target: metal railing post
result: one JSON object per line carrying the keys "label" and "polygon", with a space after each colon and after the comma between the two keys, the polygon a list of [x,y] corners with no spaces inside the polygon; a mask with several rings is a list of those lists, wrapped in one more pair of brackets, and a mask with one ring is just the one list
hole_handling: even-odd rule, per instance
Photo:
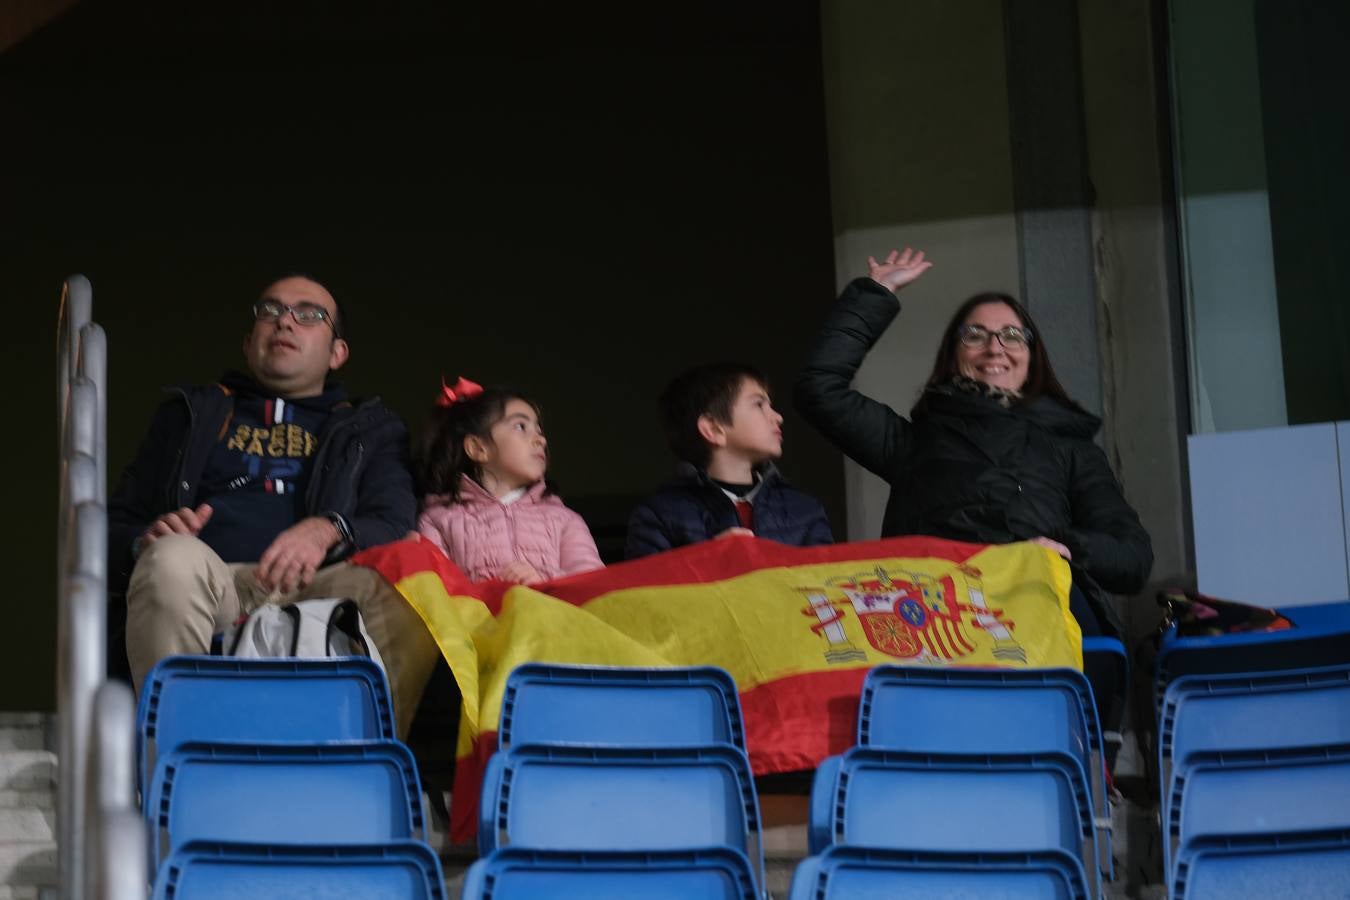
{"label": "metal railing post", "polygon": [[[86,849],[83,897],[90,898],[110,896],[109,889],[129,862],[126,858],[108,857],[108,847],[118,840],[114,834],[118,813],[132,813],[140,831],[144,823],[136,813],[136,703],[130,687],[120,682],[103,682],[94,696],[88,758],[88,779],[86,787],[84,845]],[[145,858],[143,849],[132,869],[136,871],[142,898],[145,884]]]}
{"label": "metal railing post", "polygon": [[106,411],[107,389],[107,347],[106,334],[99,324],[91,322],[80,329],[79,353],[76,368],[78,378],[93,387],[92,414],[93,422],[92,445],[89,451],[94,458],[97,468],[97,498],[101,504],[107,502],[107,425]]}
{"label": "metal railing post", "polygon": [[59,462],[57,560],[58,643],[57,655],[59,765],[57,817],[60,895],[68,900],[97,897],[118,900],[144,900],[147,884],[144,825],[136,809],[135,758],[135,701],[126,685],[105,682],[107,627],[107,339],[102,327],[92,322],[92,287],[85,277],[74,274],[64,284],[58,316],[57,369]]}

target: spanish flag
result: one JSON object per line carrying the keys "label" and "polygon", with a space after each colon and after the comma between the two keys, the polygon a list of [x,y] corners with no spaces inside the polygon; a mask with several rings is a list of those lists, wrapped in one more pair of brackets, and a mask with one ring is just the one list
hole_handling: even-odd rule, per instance
{"label": "spanish flag", "polygon": [[810,769],[854,744],[859,691],[868,668],[881,663],[944,666],[1082,667],[1081,634],[1067,607],[1071,572],[1055,553],[1030,543],[989,546],[915,537],[799,549],[749,537],[715,540],[534,587],[470,582],[436,547],[410,540],[368,550],[353,561],[376,569],[403,594],[425,620],[452,670],[463,696],[452,817],[452,839],[469,840],[476,826],[476,797],[483,767],[494,749],[505,678],[522,662],[648,667],[714,665],[728,670],[739,688],[751,761],[756,775]]}

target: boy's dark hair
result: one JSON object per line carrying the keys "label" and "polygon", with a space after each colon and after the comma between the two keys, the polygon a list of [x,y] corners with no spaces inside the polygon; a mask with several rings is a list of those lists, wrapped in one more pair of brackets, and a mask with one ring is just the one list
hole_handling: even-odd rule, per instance
{"label": "boy's dark hair", "polygon": [[533,408],[536,416],[540,416],[540,406],[520,392],[506,387],[486,387],[482,393],[446,406],[433,406],[422,432],[414,464],[419,495],[447,495],[452,502],[459,499],[461,476],[466,475],[482,485],[481,467],[464,452],[464,439],[471,435],[490,441],[491,428],[504,417],[507,405],[513,400],[521,400]]}
{"label": "boy's dark hair", "polygon": [[672,380],[661,393],[658,403],[662,423],[670,449],[681,460],[700,467],[706,467],[711,457],[711,448],[699,432],[698,421],[704,414],[721,424],[730,425],[732,408],[743,385],[748,381],[767,387],[767,381],[760,371],[750,366],[733,362],[719,362],[699,366],[685,371]]}

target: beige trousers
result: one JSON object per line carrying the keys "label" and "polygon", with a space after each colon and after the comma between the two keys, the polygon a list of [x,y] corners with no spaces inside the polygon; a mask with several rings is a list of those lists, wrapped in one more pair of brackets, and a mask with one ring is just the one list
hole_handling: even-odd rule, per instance
{"label": "beige trousers", "polygon": [[223,631],[241,615],[267,603],[282,604],[312,598],[341,597],[353,599],[386,666],[400,738],[405,737],[439,650],[419,615],[393,586],[371,569],[340,562],[319,570],[308,587],[288,593],[268,592],[253,578],[253,563],[227,564],[207,545],[193,536],[167,535],[149,544],[139,557],[127,593],[127,651],[137,692],[156,661],[172,654],[207,654],[213,633]]}

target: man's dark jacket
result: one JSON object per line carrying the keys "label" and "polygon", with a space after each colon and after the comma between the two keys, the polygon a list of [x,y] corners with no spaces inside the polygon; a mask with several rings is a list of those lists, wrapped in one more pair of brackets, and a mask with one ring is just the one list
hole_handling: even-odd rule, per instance
{"label": "man's dark jacket", "polygon": [[[732,500],[704,471],[687,463],[681,463],[675,477],[638,505],[631,515],[627,531],[626,558],[633,559],[706,540],[741,524]],[[794,546],[808,546],[832,543],[833,539],[824,509],[817,499],[794,488],[785,481],[771,463],[760,472],[761,484],[753,499],[753,531],[756,536]]]}
{"label": "man's dark jacket", "polygon": [[[403,423],[376,398],[354,405],[344,400],[335,406],[320,433],[304,498],[304,515],[339,513],[350,527],[354,544],[330,555],[329,563],[357,550],[403,538],[415,525],[416,504],[408,462],[408,437]],[[109,587],[114,594],[124,593],[134,563],[133,543],[159,515],[184,507],[196,508],[202,473],[213,448],[222,438],[233,409],[233,392],[223,384],[172,387],[172,396],[160,406],[132,464],[123,473],[109,504]],[[224,380],[229,384],[241,376],[231,375]]]}
{"label": "man's dark jacket", "polygon": [[1122,494],[1103,451],[1091,439],[1100,426],[1099,418],[1046,396],[1006,408],[988,397],[943,387],[926,391],[909,420],[850,386],[867,353],[899,311],[899,303],[889,291],[867,278],[850,283],[828,318],[796,387],[796,405],[807,419],[853,459],[891,484],[881,536],[920,534],[978,543],[1006,543],[1044,536],[1063,543],[1071,552],[1075,584],[1085,593],[1101,624],[1119,633],[1120,621],[1103,591],[1129,595],[1142,589],[1152,566],[1151,540]]}

